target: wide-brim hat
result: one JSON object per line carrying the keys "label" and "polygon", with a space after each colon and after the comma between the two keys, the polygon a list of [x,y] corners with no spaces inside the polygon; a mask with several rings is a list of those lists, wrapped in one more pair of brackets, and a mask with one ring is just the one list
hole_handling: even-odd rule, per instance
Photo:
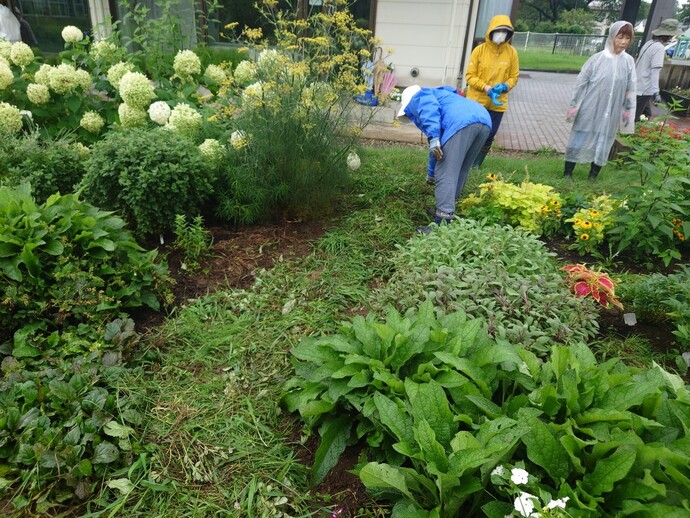
{"label": "wide-brim hat", "polygon": [[397,117],[405,116],[405,109],[414,95],[420,91],[421,87],[418,85],[413,85],[404,89],[401,95],[401,106],[399,111]]}
{"label": "wide-brim hat", "polygon": [[653,36],[671,36],[671,37],[680,35],[683,32],[680,28],[680,22],[676,19],[664,19],[660,24],[657,29],[653,30],[652,33]]}

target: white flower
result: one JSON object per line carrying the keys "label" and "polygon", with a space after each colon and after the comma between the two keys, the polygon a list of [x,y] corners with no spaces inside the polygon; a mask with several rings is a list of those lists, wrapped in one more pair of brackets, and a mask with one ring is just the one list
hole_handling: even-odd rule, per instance
{"label": "white flower", "polygon": [[203,143],[198,146],[201,155],[205,159],[212,163],[217,163],[221,161],[225,156],[226,152],[225,148],[218,140],[214,139],[205,139]]}
{"label": "white flower", "polygon": [[546,509],[557,509],[555,508],[565,509],[566,507],[566,503],[568,502],[569,498],[570,497],[563,497],[565,498],[552,500],[546,504]]}
{"label": "white flower", "polygon": [[511,480],[514,484],[519,485],[528,483],[528,478],[529,474],[526,470],[519,468],[512,468],[511,471]]}
{"label": "white flower", "polygon": [[108,68],[107,74],[107,78],[111,85],[117,90],[119,90],[119,85],[120,81],[125,74],[134,70],[134,65],[129,62],[120,62]]}
{"label": "white flower", "polygon": [[47,86],[50,86],[50,72],[53,67],[47,64],[42,64],[36,72],[34,78],[35,83]]}
{"label": "white flower", "polygon": [[8,65],[4,63],[0,63],[0,90],[4,90],[11,85],[14,81],[14,75],[12,71]]}
{"label": "white flower", "polygon": [[640,116],[640,121],[644,122],[648,120],[647,116],[643,114],[641,115]]}
{"label": "white flower", "polygon": [[63,40],[68,43],[76,43],[80,41],[84,38],[84,35],[80,29],[74,26],[69,25],[64,27],[61,33]]}
{"label": "white flower", "polygon": [[244,107],[260,107],[263,101],[264,91],[263,82],[256,82],[246,87],[241,96],[242,103]]}
{"label": "white flower", "polygon": [[152,100],[155,96],[154,89],[149,80],[145,75],[138,72],[126,72],[119,81],[119,93],[125,103],[132,107],[143,109],[147,108]]}
{"label": "white flower", "polygon": [[93,111],[87,111],[82,117],[80,121],[80,126],[91,133],[98,134],[101,130],[105,124],[105,120],[97,113]]}
{"label": "white flower", "polygon": [[50,99],[50,95],[48,86],[41,84],[31,83],[27,85],[26,93],[28,98],[31,103],[39,105],[47,103]]}
{"label": "white flower", "polygon": [[505,468],[501,465],[499,465],[491,472],[490,476],[503,476],[505,472]]}
{"label": "white flower", "polygon": [[86,146],[79,142],[77,142],[72,144],[72,145],[76,152],[80,160],[84,160],[88,158],[90,154],[90,149]]}
{"label": "white flower", "polygon": [[0,102],[0,134],[7,133],[17,133],[22,129],[23,125],[22,116],[20,110],[14,106],[4,102]]}
{"label": "white flower", "polygon": [[100,40],[93,43],[89,52],[93,58],[111,62],[117,60],[121,52],[120,48],[112,42],[105,40]]}
{"label": "white flower", "polygon": [[143,109],[130,106],[125,103],[121,103],[118,108],[118,113],[122,126],[129,127],[141,126],[146,123],[147,115],[146,111]]}
{"label": "white flower", "polygon": [[149,106],[148,111],[149,116],[151,120],[157,124],[161,125],[165,125],[168,121],[171,113],[171,109],[169,105],[164,101],[156,101]]}
{"label": "white flower", "polygon": [[231,134],[230,141],[232,147],[237,150],[241,149],[247,145],[247,140],[245,132],[240,130],[236,130]]}
{"label": "white flower", "polygon": [[258,70],[262,73],[262,77],[269,78],[277,76],[281,70],[282,66],[279,53],[274,49],[265,49],[258,55],[257,64]]}
{"label": "white flower", "polygon": [[174,130],[182,134],[192,137],[196,135],[201,128],[203,120],[201,114],[191,106],[186,104],[178,104],[173,109],[165,128]]}
{"label": "white flower", "polygon": [[535,507],[534,501],[537,500],[538,502],[538,497],[526,492],[521,492],[521,494],[515,499],[514,504],[515,509],[521,516],[526,517],[530,517],[534,511]]}
{"label": "white flower", "polygon": [[61,95],[73,93],[77,87],[81,85],[80,78],[75,67],[64,63],[54,67],[53,67],[48,71],[49,85],[52,90]]}
{"label": "white flower", "polygon": [[204,75],[214,83],[219,84],[226,80],[227,76],[225,72],[221,66],[211,64],[207,68]]}
{"label": "white flower", "polygon": [[27,110],[20,110],[20,115],[22,116],[26,116],[29,120],[33,121],[33,115],[31,111]]}
{"label": "white flower", "polygon": [[234,71],[234,78],[236,83],[240,86],[246,86],[255,81],[256,77],[257,69],[256,64],[250,61],[244,60],[239,63],[236,67]]}
{"label": "white flower", "polygon": [[173,68],[177,77],[187,82],[191,82],[194,78],[192,76],[200,74],[201,70],[201,63],[199,58],[192,50],[184,50],[177,53],[174,59]]}
{"label": "white flower", "polygon": [[12,44],[10,42],[3,40],[5,39],[0,39],[0,57],[2,57],[8,60],[10,59],[10,53]]}
{"label": "white flower", "polygon": [[361,162],[360,158],[357,154],[356,152],[351,152],[348,154],[347,161],[347,165],[349,169],[353,171],[357,170],[361,166]]}
{"label": "white flower", "polygon": [[10,52],[10,58],[13,63],[23,69],[28,65],[33,62],[34,58],[34,54],[31,48],[26,44],[22,42],[15,42],[12,46]]}
{"label": "white flower", "polygon": [[87,71],[82,69],[76,69],[76,80],[77,82],[84,92],[87,92],[91,86],[92,80],[91,74]]}

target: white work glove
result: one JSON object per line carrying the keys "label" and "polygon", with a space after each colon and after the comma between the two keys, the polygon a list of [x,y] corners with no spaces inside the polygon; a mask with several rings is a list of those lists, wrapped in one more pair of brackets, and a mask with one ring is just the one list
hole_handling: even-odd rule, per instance
{"label": "white work glove", "polygon": [[438,161],[443,159],[443,151],[442,151],[439,138],[433,138],[429,140],[429,148],[430,152],[434,157]]}

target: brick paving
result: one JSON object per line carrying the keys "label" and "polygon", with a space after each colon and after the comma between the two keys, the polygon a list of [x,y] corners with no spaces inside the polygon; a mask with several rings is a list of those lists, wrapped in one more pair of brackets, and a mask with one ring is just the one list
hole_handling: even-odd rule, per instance
{"label": "brick paving", "polygon": [[571,125],[565,121],[565,113],[571,98],[577,75],[542,72],[525,71],[520,74],[517,86],[509,93],[509,105],[495,140],[495,145],[512,150],[529,150],[534,151],[546,148],[564,152],[569,136]]}
{"label": "brick paving", "polygon": [[[510,150],[535,151],[546,148],[564,152],[568,141],[571,125],[565,121],[565,113],[570,101],[576,80],[576,74],[529,71],[522,71],[517,86],[509,93],[509,106],[495,140],[495,145]],[[389,106],[380,108],[373,122],[366,127],[362,136],[366,138],[421,144],[427,143],[420,132],[407,118],[395,119],[395,114],[400,105],[392,102]],[[690,127],[690,119],[684,118],[671,121],[679,127]],[[652,115],[660,114],[662,109],[656,108]]]}

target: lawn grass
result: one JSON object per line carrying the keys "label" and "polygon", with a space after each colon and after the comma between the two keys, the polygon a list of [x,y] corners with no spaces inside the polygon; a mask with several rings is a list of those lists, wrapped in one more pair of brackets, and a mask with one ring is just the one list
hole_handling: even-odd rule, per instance
{"label": "lawn grass", "polygon": [[[315,246],[313,253],[304,258],[280,262],[270,271],[260,272],[252,289],[221,292],[190,302],[178,309],[146,344],[137,360],[144,368],[129,380],[126,390],[140,398],[148,427],[142,441],[151,445],[148,453],[130,473],[133,489],[89,516],[139,515],[144,516],[281,516],[278,511],[293,516],[321,516],[339,501],[337,495],[318,495],[309,489],[309,470],[297,459],[298,444],[305,442],[298,416],[284,415],[279,403],[284,383],[293,374],[288,351],[305,336],[333,331],[341,320],[348,320],[352,314],[366,312],[366,301],[373,287],[386,280],[394,266],[389,262],[393,251],[413,234],[416,225],[429,223],[424,209],[433,207],[433,189],[425,184],[427,150],[413,147],[359,148],[362,164],[344,198],[335,225]],[[562,158],[557,153],[546,152],[515,155],[490,154],[482,171],[472,172],[465,193],[475,191],[490,170],[516,181],[529,180],[547,183],[570,192],[617,192],[625,186],[615,175],[604,170],[602,182],[562,180]],[[386,516],[386,510],[373,504],[361,516]],[[613,347],[602,344],[602,350],[611,351]]]}
{"label": "lawn grass", "polygon": [[522,70],[549,71],[572,72],[579,72],[585,62],[589,56],[581,56],[566,54],[553,54],[549,52],[527,51],[517,49],[518,53],[520,68]]}

